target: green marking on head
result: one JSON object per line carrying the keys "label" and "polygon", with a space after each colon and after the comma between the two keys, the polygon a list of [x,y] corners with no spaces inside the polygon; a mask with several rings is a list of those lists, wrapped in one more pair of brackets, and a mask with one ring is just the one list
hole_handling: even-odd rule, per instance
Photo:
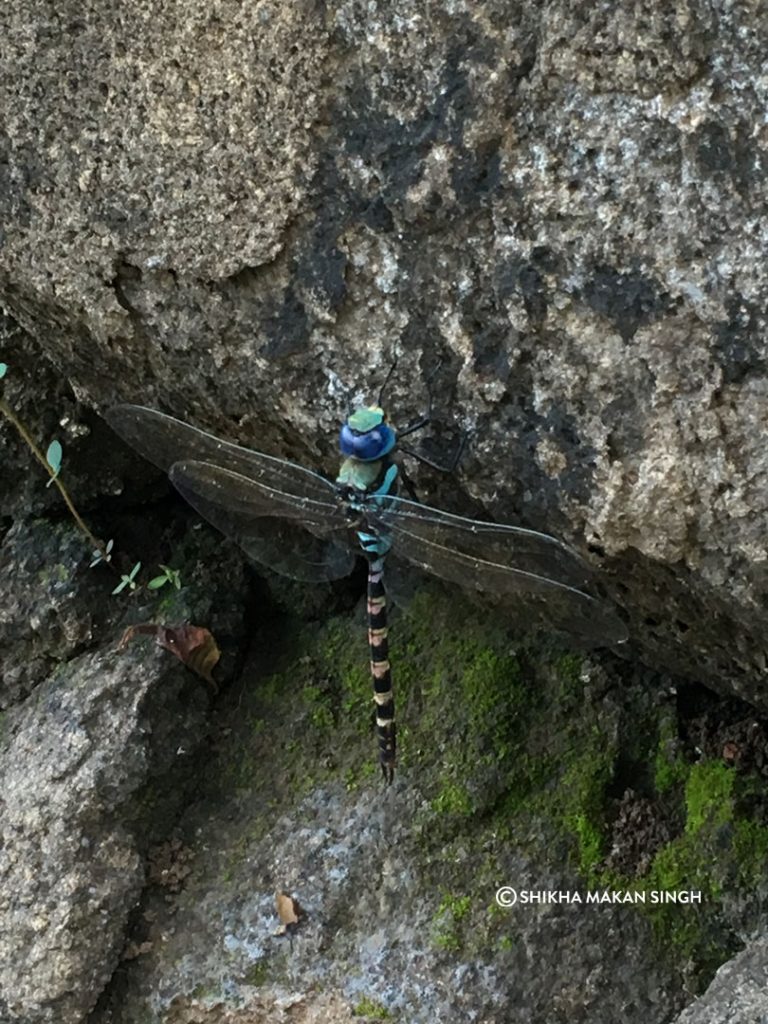
{"label": "green marking on head", "polygon": [[365,407],[356,410],[353,414],[348,417],[347,424],[354,430],[365,433],[382,424],[384,420],[384,414],[382,409],[377,407]]}

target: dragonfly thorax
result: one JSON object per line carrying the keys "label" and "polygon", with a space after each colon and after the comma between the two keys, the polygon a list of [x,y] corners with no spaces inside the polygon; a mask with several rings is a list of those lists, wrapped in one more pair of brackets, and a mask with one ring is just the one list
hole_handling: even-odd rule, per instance
{"label": "dragonfly thorax", "polygon": [[340,431],[339,444],[342,454],[361,462],[375,462],[392,452],[396,443],[396,432],[387,422],[384,410],[377,406],[359,408],[348,416]]}
{"label": "dragonfly thorax", "polygon": [[396,466],[386,457],[373,461],[362,461],[353,457],[349,457],[343,461],[336,479],[337,492],[342,500],[354,508],[362,504],[367,498],[377,494],[389,494],[395,491]]}

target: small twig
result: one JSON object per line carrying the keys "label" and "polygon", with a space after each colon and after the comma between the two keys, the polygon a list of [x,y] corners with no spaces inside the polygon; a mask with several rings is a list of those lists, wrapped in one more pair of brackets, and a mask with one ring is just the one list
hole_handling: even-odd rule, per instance
{"label": "small twig", "polygon": [[5,400],[0,399],[0,412],[10,421],[58,489],[70,513],[81,531],[87,538],[89,542],[101,556],[103,561],[119,576],[119,571],[111,562],[109,554],[103,541],[96,537],[82,519],[74,505],[66,489],[25,427]]}

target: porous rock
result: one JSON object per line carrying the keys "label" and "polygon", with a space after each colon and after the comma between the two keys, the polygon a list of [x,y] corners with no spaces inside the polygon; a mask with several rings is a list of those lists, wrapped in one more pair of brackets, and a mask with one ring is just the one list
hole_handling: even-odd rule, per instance
{"label": "porous rock", "polygon": [[137,0],[119,5],[24,0],[0,11],[4,55],[0,102],[5,114],[0,162],[0,298],[9,315],[85,404],[102,407],[121,399],[143,400],[270,452],[329,467],[335,426],[351,394],[375,393],[395,355],[401,358],[386,401],[402,421],[425,403],[425,381],[432,368],[438,438],[471,429],[471,448],[457,482],[430,492],[434,479],[422,474],[424,490],[463,508],[560,534],[605,567],[605,586],[629,616],[633,655],[766,707],[764,630],[768,564],[766,314],[766,24],[759,5],[655,4],[589,5],[407,0],[194,5],[183,0],[162,7]]}

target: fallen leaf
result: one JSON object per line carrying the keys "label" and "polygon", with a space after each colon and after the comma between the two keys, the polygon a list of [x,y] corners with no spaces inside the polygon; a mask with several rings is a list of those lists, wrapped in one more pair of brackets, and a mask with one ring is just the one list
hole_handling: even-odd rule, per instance
{"label": "fallen leaf", "polygon": [[297,900],[284,891],[278,891],[275,895],[275,902],[278,915],[281,922],[281,927],[278,934],[283,934],[290,928],[298,924],[304,912]]}
{"label": "fallen leaf", "polygon": [[154,635],[157,644],[175,655],[189,668],[202,678],[216,691],[217,685],[212,676],[212,670],[219,661],[221,653],[212,634],[205,628],[187,624],[176,626],[169,626],[153,623],[145,623],[131,626],[126,629],[118,646],[118,650],[123,650],[135,635]]}

